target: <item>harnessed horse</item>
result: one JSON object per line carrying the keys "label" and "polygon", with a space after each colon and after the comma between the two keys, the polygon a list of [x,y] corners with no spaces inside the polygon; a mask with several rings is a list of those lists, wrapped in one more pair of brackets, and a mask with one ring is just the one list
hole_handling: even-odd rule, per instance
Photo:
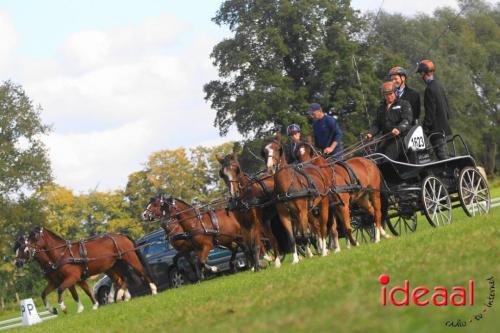
{"label": "harnessed horse", "polygon": [[321,168],[326,176],[333,181],[332,190],[337,199],[337,204],[334,205],[334,211],[337,218],[339,218],[350,241],[354,245],[355,241],[352,235],[350,223],[350,210],[351,204],[355,204],[369,214],[375,226],[375,242],[379,242],[381,234],[384,238],[391,238],[384,230],[382,226],[381,192],[382,180],[380,172],[376,164],[371,160],[361,157],[356,157],[349,159],[344,162],[339,160],[334,161],[330,161],[321,156],[308,142],[299,143],[296,153],[296,158],[301,162],[309,162]]}
{"label": "harnessed horse", "polygon": [[[95,237],[83,241],[73,242],[67,241],[49,230],[38,226],[31,230],[27,242],[32,257],[41,252],[45,253],[55,272],[60,275],[62,281],[58,285],[58,302],[61,310],[66,311],[62,296],[63,291],[90,276],[105,272],[111,279],[116,273],[117,265],[124,264],[134,269],[144,283],[149,284],[152,294],[156,294],[156,287],[149,275],[144,269],[145,264],[141,255],[135,246],[134,241],[124,235],[116,234],[109,234]],[[122,288],[118,291],[117,298],[121,298],[127,291],[122,283]]]}
{"label": "harnessed horse", "polygon": [[278,216],[275,206],[274,193],[274,179],[272,176],[256,177],[251,177],[247,174],[242,172],[235,152],[224,157],[219,155],[216,156],[221,166],[219,174],[230,190],[231,200],[229,207],[234,211],[239,222],[242,227],[243,240],[249,249],[253,259],[252,265],[257,271],[260,267],[259,262],[259,253],[263,252],[263,245],[261,241],[261,233],[268,238],[273,250],[275,267],[281,267],[280,250],[279,245],[287,246],[279,243],[273,232],[271,224]]}
{"label": "harnessed horse", "polygon": [[268,171],[274,175],[277,201],[276,206],[283,225],[286,229],[294,250],[292,263],[296,264],[299,260],[295,236],[295,230],[305,236],[307,256],[313,256],[309,247],[308,226],[309,222],[318,238],[318,250],[322,256],[326,256],[328,252],[326,240],[328,232],[329,202],[328,198],[330,186],[329,181],[324,175],[320,168],[314,165],[288,165],[280,141],[282,136],[278,134],[276,137],[266,140],[263,144],[261,151],[262,156],[266,159]]}
{"label": "harnessed horse", "polygon": [[[193,243],[194,250],[198,258],[199,264],[203,272],[207,269],[214,273],[217,273],[217,267],[208,265],[207,260],[209,252],[213,247],[215,243],[220,244],[228,248],[233,252],[230,261],[231,269],[234,270],[234,261],[238,247],[242,246],[240,231],[240,226],[236,219],[235,214],[225,208],[201,210],[188,204],[182,200],[160,195],[157,199],[157,203],[161,211],[162,218],[166,219],[167,223],[178,223],[183,230],[188,240]],[[154,204],[149,204],[142,216],[150,214],[154,214],[152,208]],[[248,255],[246,248],[244,252]]]}
{"label": "harnessed horse", "polygon": [[[42,270],[47,281],[47,284],[41,294],[42,301],[46,309],[53,314],[57,314],[57,309],[50,306],[46,298],[62,281],[63,276],[53,269],[52,264],[50,260],[45,252],[37,252],[32,255],[34,251],[30,250],[28,242],[22,235],[16,238],[13,249],[16,254],[15,260],[15,264],[18,269],[22,269],[26,263],[32,259],[38,263]],[[90,299],[93,305],[94,310],[98,308],[99,304],[95,299],[86,281],[81,279],[77,283],[87,295]],[[80,300],[77,292],[75,286],[69,286],[69,290],[73,298],[77,304],[77,313],[83,312],[84,308]],[[118,277],[121,281],[121,277],[117,274]]]}

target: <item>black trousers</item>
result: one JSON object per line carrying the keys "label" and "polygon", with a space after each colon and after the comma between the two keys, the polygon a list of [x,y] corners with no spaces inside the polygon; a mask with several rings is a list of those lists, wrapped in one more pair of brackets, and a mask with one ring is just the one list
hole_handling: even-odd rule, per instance
{"label": "black trousers", "polygon": [[430,140],[431,144],[434,150],[434,152],[438,160],[443,160],[449,158],[449,156],[447,146],[446,137],[444,137],[440,135],[431,135]]}
{"label": "black trousers", "polygon": [[400,155],[402,151],[402,147],[397,138],[398,137],[392,137],[383,141],[377,145],[377,149],[376,152],[379,153],[386,155],[389,158],[393,160],[398,160]]}

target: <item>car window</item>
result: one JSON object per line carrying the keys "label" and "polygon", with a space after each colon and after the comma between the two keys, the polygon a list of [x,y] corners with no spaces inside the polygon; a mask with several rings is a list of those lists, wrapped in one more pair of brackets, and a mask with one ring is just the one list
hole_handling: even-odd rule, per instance
{"label": "car window", "polygon": [[157,241],[152,243],[144,249],[143,254],[147,257],[153,256],[163,252],[167,251],[167,248],[164,242]]}

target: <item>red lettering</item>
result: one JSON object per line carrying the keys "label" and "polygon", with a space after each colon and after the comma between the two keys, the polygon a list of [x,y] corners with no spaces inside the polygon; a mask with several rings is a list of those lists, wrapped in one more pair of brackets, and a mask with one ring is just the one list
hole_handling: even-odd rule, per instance
{"label": "red lettering", "polygon": [[[464,306],[466,303],[466,292],[464,287],[453,287],[453,291],[457,291],[450,295],[450,301],[452,305],[457,306]],[[455,301],[455,298],[460,298],[460,301],[458,302]]]}
{"label": "red lettering", "polygon": [[429,293],[429,289],[425,287],[421,286],[420,286],[416,288],[415,288],[412,293],[412,300],[415,305],[420,306],[424,306],[428,304],[429,304],[429,300],[426,300],[422,302],[419,301],[420,298],[425,295]]}
{"label": "red lettering", "polygon": [[[448,296],[446,287],[438,286],[433,289],[437,292],[435,292],[432,297],[432,303],[436,306],[445,306],[449,303],[447,302]],[[440,297],[442,298],[442,301],[440,302],[437,300],[439,296]],[[441,291],[439,294],[438,291]]]}
{"label": "red lettering", "polygon": [[[379,277],[379,283],[381,283],[381,285],[386,285],[390,282],[390,278],[389,276],[385,274],[381,274]],[[382,287],[382,305],[386,306],[386,288],[384,287]]]}
{"label": "red lettering", "polygon": [[[389,293],[390,302],[391,301],[393,305],[398,306],[409,305],[409,280],[405,280],[405,284],[404,288],[402,287],[393,287]],[[397,291],[401,291],[404,293],[404,297],[402,301],[399,302],[395,300],[394,295]]]}
{"label": "red lettering", "polygon": [[469,305],[474,305],[474,282],[473,280],[469,280]]}

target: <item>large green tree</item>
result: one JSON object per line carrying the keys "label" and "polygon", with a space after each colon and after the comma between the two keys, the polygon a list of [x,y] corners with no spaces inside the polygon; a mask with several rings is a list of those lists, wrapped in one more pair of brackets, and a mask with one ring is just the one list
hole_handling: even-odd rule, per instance
{"label": "large green tree", "polygon": [[[11,244],[18,233],[27,231],[32,223],[43,223],[43,207],[37,199],[30,197],[29,193],[33,192],[51,180],[51,172],[49,160],[46,149],[41,138],[49,132],[49,127],[42,123],[40,116],[41,108],[35,105],[26,94],[22,87],[9,81],[0,84],[0,257],[12,258]],[[12,298],[14,290],[12,286],[16,280],[11,260],[0,264],[0,297]]]}
{"label": "large green tree", "polygon": [[[304,1],[282,0],[228,0],[223,3],[213,20],[216,24],[228,26],[233,35],[215,46],[211,55],[214,65],[218,67],[219,78],[204,85],[205,97],[217,112],[215,123],[222,135],[226,133],[231,125],[236,124],[240,133],[250,136],[278,125],[283,131],[289,123],[299,123],[308,132],[309,122],[305,112],[309,102],[320,102],[327,110],[332,107],[341,110],[348,106],[360,116],[351,118],[347,126],[353,128],[352,132],[359,130],[361,123],[365,126],[362,91],[356,73],[354,63],[360,72],[367,89],[374,80],[370,65],[364,59],[362,44],[363,21],[347,0],[310,0]],[[371,106],[376,101],[368,100]]]}

